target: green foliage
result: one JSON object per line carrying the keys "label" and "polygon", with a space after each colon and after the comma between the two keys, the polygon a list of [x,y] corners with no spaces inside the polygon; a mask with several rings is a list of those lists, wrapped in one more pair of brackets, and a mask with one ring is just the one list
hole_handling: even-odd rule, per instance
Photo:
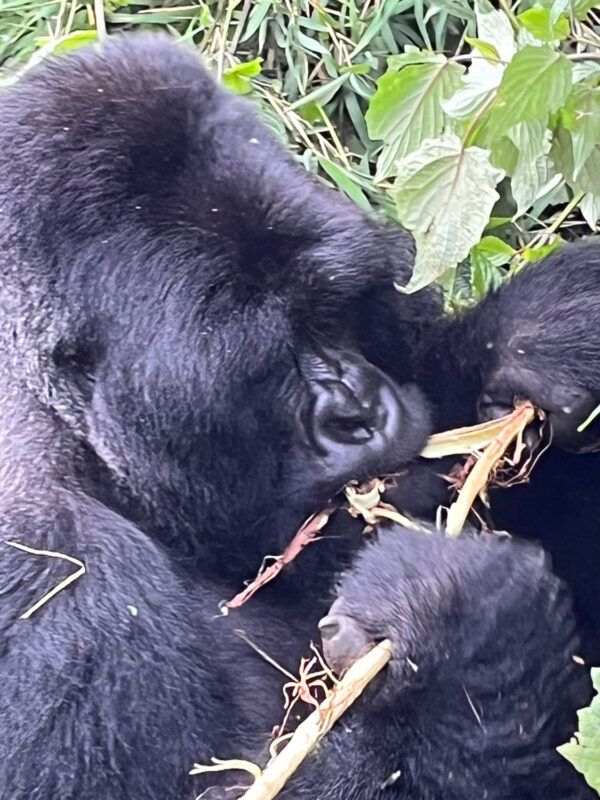
{"label": "green foliage", "polygon": [[397,166],[398,175],[393,189],[398,215],[407,229],[413,233],[418,248],[413,276],[404,291],[414,291],[430,283],[441,275],[449,265],[454,265],[466,258],[472,245],[480,239],[498,195],[494,188],[504,173],[491,165],[489,151],[476,147],[465,147],[458,135],[447,133],[442,138],[425,140],[419,148],[400,161]]}
{"label": "green foliage", "polygon": [[558,748],[558,752],[573,764],[578,771],[582,773],[590,786],[600,794],[600,695],[600,668],[594,668],[591,672],[594,688],[597,693],[588,708],[581,709],[578,713],[579,729],[570,742]]}
{"label": "green foliage", "polygon": [[376,181],[397,173],[397,161],[418,148],[424,140],[440,136],[444,126],[444,117],[442,102],[458,88],[464,66],[449,61],[442,55],[434,55],[423,63],[406,66],[397,73],[391,69],[382,76],[377,84],[377,91],[370,104],[366,117],[367,128],[371,139],[381,139],[384,143],[377,165]]}
{"label": "green foliage", "polygon": [[[407,290],[417,289],[453,269],[469,255],[472,299],[499,282],[502,275],[536,258],[535,250],[556,242],[558,227],[568,219],[559,215],[543,230],[539,216],[566,200],[570,214],[580,203],[582,215],[591,228],[595,230],[600,206],[600,87],[597,67],[598,49],[588,52],[580,43],[578,15],[585,14],[583,6],[571,8],[560,1],[533,4],[516,16],[504,3],[498,10],[482,0],[475,7],[476,37],[465,37],[466,50],[408,67],[393,57],[378,84],[366,118],[370,135],[382,140],[375,179],[399,175],[390,191],[395,196],[398,220],[414,233],[418,247],[415,270]],[[480,240],[494,210],[502,209],[510,221],[495,238],[506,246],[492,257]],[[440,154],[451,137],[454,144],[453,168]],[[407,52],[412,60],[429,54]],[[450,72],[451,68],[467,65],[465,70]],[[442,84],[440,75],[453,75]]]}
{"label": "green foliage", "polygon": [[[519,0],[501,0],[496,9],[486,0],[213,0],[199,0],[190,5],[173,0],[0,0],[0,83],[15,82],[23,70],[51,53],[65,52],[122,29],[164,30],[197,48],[229,90],[253,99],[267,125],[293,149],[302,165],[336,187],[369,213],[383,214],[409,227],[417,240],[418,256],[409,292],[437,278],[453,303],[471,302],[508,275],[567,239],[596,229],[600,215],[600,16],[597,3],[586,0]],[[461,278],[452,282],[458,264]]]}

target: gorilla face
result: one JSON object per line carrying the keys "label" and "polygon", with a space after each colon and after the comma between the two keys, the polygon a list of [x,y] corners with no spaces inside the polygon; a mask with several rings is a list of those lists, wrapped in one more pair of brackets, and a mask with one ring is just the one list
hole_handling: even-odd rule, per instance
{"label": "gorilla face", "polygon": [[515,399],[528,399],[548,413],[554,443],[575,453],[600,450],[600,423],[598,419],[579,431],[582,424],[600,402],[600,335],[596,326],[590,323],[600,314],[600,260],[597,247],[585,241],[575,246],[567,247],[538,265],[529,267],[518,274],[478,312],[484,333],[481,361],[482,390],[479,406],[482,418],[496,417],[512,409]]}
{"label": "gorilla face", "polygon": [[[92,82],[88,70],[58,59],[20,84],[17,101],[8,100],[3,121],[35,140],[36,163],[48,163],[48,169],[28,171],[32,160],[9,135],[4,155],[18,179],[5,188],[12,220],[37,199],[27,221],[33,233],[24,246],[0,257],[22,269],[4,272],[22,288],[4,283],[0,290],[11,296],[23,291],[14,314],[30,309],[24,352],[44,350],[38,390],[87,449],[84,459],[97,458],[96,472],[108,467],[108,493],[129,504],[126,515],[150,533],[192,541],[209,536],[231,550],[234,535],[250,537],[258,522],[287,509],[279,527],[289,535],[302,520],[348,480],[397,469],[418,452],[428,431],[424,403],[416,391],[402,386],[411,379],[410,368],[404,371],[405,330],[426,316],[422,299],[404,299],[404,313],[378,316],[377,294],[396,280],[405,283],[412,261],[412,245],[404,233],[376,225],[353,206],[291,164],[243,102],[221,93],[192,57],[166,47],[165,61],[156,64],[153,46],[142,43],[136,58],[140,59],[138,98],[145,97],[134,117],[122,96],[119,61],[98,54]],[[370,325],[357,333],[356,321],[365,295],[369,296]],[[172,92],[163,91],[165,70],[173,58],[177,63]],[[86,461],[86,490],[95,491],[99,480]],[[396,383],[379,370],[390,354]],[[53,88],[66,82],[72,87],[69,102]],[[53,130],[60,118],[58,136],[39,136],[39,130]],[[13,351],[12,331],[4,321],[6,341]],[[375,364],[372,356],[385,345],[385,356]]]}
{"label": "gorilla face", "polygon": [[[172,524],[174,515],[196,530],[221,528],[221,520],[213,518],[217,495],[228,509],[227,517],[239,520],[240,534],[274,514],[286,540],[307,515],[321,506],[350,479],[363,480],[374,475],[396,471],[419,452],[430,429],[425,400],[415,386],[399,385],[365,358],[345,323],[351,304],[362,302],[347,283],[347,295],[323,292],[307,316],[304,299],[296,304],[293,286],[285,297],[252,289],[233,306],[231,290],[227,289],[228,314],[222,314],[223,297],[205,292],[206,278],[199,273],[195,290],[183,279],[177,286],[172,276],[151,286],[146,282],[144,295],[126,290],[128,310],[120,319],[135,320],[115,333],[97,372],[86,418],[91,445],[145,509],[151,525]],[[157,310],[164,324],[157,324]]]}

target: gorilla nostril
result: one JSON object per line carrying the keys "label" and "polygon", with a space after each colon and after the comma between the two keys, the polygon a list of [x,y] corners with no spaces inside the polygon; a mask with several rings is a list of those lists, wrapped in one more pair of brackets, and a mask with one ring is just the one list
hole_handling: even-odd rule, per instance
{"label": "gorilla nostril", "polygon": [[330,614],[319,621],[324,656],[330,667],[336,672],[343,672],[367,650],[372,640],[359,623],[352,617],[342,614]]}
{"label": "gorilla nostril", "polygon": [[340,631],[340,625],[338,619],[332,616],[326,616],[320,620],[318,625],[322,640],[329,640],[335,637]]}
{"label": "gorilla nostril", "polygon": [[373,433],[372,425],[366,420],[360,417],[348,418],[339,417],[341,418],[333,418],[323,424],[323,429],[330,439],[339,443],[358,444],[369,441],[372,437]]}
{"label": "gorilla nostril", "polygon": [[313,409],[313,424],[315,439],[327,452],[330,444],[359,445],[371,440],[380,422],[379,393],[377,387],[371,385],[355,388],[342,381],[319,381],[315,393],[316,397]]}
{"label": "gorilla nostril", "polygon": [[507,399],[494,396],[487,392],[483,392],[480,396],[477,404],[478,416],[480,420],[487,421],[497,419],[512,412],[514,408],[514,404]]}

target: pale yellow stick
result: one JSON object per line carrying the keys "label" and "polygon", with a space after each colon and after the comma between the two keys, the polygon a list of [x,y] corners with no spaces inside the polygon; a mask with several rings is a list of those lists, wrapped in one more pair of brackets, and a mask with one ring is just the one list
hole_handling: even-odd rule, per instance
{"label": "pale yellow stick", "polygon": [[478,452],[491,444],[513,418],[515,411],[498,419],[471,426],[454,429],[431,435],[428,439],[426,445],[419,455],[424,458],[437,459],[452,455],[468,455]]}
{"label": "pale yellow stick", "polygon": [[487,483],[491,472],[503,456],[510,444],[535,418],[535,410],[531,404],[527,403],[520,406],[509,416],[503,418],[503,425],[501,430],[478,459],[466,479],[458,498],[450,508],[445,526],[446,536],[455,537],[460,534],[468,514],[476,498]]}
{"label": "pale yellow stick", "polygon": [[384,640],[376,645],[350,667],[345,675],[316,710],[297,727],[287,745],[268,765],[240,800],[272,800],[278,793],[322,737],[359,696],[367,685],[387,663],[391,657],[392,645],[389,640]]}

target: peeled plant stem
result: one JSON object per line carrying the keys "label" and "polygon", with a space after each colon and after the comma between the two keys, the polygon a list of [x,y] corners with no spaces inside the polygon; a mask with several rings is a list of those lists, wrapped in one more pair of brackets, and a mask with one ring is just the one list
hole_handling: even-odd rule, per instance
{"label": "peeled plant stem", "polygon": [[535,410],[531,404],[527,403],[520,406],[508,416],[501,418],[502,425],[500,430],[478,459],[469,474],[454,504],[450,507],[446,523],[446,535],[453,537],[458,536],[462,529],[468,514],[477,496],[487,484],[490,474],[499,462],[510,445],[535,418]]}
{"label": "peeled plant stem", "polygon": [[389,640],[384,640],[376,645],[350,667],[345,675],[315,711],[310,714],[297,728],[284,748],[267,766],[240,800],[272,800],[322,737],[359,696],[367,685],[387,663],[391,657],[392,645]]}

